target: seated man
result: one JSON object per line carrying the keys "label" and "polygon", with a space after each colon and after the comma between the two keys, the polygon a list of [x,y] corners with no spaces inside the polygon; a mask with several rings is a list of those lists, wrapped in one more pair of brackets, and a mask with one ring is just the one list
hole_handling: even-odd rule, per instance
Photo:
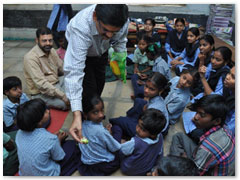
{"label": "seated man", "polygon": [[63,77],[63,61],[61,60],[52,46],[53,46],[53,36],[51,30],[48,28],[44,27],[40,28],[36,31],[36,44],[24,57],[24,74],[26,81],[27,86],[32,98],[39,98],[43,99],[46,103],[48,107],[53,108],[65,110],[69,109],[70,103],[66,96],[64,90],[65,92]]}
{"label": "seated man", "polygon": [[224,176],[228,176],[235,175],[235,139],[230,129],[225,125],[224,125],[228,109],[223,96],[214,94],[203,97],[195,102],[192,106],[196,113],[192,121],[193,121],[197,128],[206,130],[204,134],[200,138],[199,144],[197,144],[185,134],[181,132],[174,135],[172,141],[170,149],[170,155],[181,156],[186,157],[192,159],[198,168],[201,175]]}

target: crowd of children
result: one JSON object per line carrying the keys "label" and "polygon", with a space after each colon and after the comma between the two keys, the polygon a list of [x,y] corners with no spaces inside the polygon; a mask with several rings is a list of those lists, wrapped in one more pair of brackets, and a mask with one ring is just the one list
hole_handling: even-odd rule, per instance
{"label": "crowd of children", "polygon": [[[66,132],[49,133],[46,129],[50,122],[49,110],[44,101],[40,99],[30,100],[22,91],[22,84],[20,78],[13,76],[3,79],[3,93],[8,97],[3,101],[4,149],[3,159],[4,175],[14,175],[17,171],[20,176],[69,176],[77,169],[82,176],[101,176],[110,175],[120,168],[123,174],[133,176],[196,176],[203,175],[224,176],[235,175],[235,67],[231,64],[232,53],[230,49],[224,46],[216,48],[213,37],[207,34],[200,37],[199,29],[185,27],[185,20],[181,18],[176,19],[174,28],[168,27],[168,34],[165,46],[165,56],[162,56],[161,42],[154,31],[155,21],[151,18],[146,18],[144,29],[138,33],[138,43],[132,61],[134,68],[131,80],[134,93],[131,97],[134,105],[126,113],[125,117],[117,117],[109,119],[109,123],[105,128],[102,122],[105,118],[103,100],[97,94],[90,97],[83,97],[83,112],[82,135],[89,141],[80,143],[70,140],[66,140]],[[182,118],[185,132],[175,134],[172,139],[169,155],[164,157],[163,147],[165,136],[167,136],[169,127],[174,125]],[[60,43],[59,56],[64,60],[65,45]],[[183,112],[189,103],[190,112]],[[175,72],[176,76],[172,77],[171,69]],[[65,41],[63,36],[58,40]]]}

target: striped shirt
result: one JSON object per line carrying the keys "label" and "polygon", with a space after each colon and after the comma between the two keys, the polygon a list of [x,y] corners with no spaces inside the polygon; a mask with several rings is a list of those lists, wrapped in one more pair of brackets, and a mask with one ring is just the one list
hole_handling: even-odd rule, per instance
{"label": "striped shirt", "polygon": [[100,56],[104,53],[112,46],[115,52],[123,52],[127,51],[126,46],[127,41],[128,25],[129,21],[126,22],[119,32],[114,35],[111,39],[105,40],[101,36],[96,28],[96,24],[93,20],[93,13],[95,9],[96,5],[92,5],[82,10],[73,18],[71,20],[67,27],[66,33],[66,37],[68,41],[68,47],[65,55],[64,62],[64,70],[65,80],[66,94],[71,103],[71,107],[73,112],[78,110],[82,111],[82,83],[83,81],[86,56],[92,57],[96,56]]}
{"label": "striped shirt", "polygon": [[225,176],[234,175],[235,173],[235,139],[232,134],[231,132],[226,126],[222,127],[218,125],[212,128],[203,135],[200,137],[200,141],[199,146],[197,149],[196,154],[194,154],[194,161],[200,171],[200,175],[204,175]]}

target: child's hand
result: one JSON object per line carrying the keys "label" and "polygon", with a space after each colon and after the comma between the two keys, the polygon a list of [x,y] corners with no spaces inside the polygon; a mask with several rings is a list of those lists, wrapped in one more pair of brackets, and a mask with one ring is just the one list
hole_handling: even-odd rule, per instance
{"label": "child's hand", "polygon": [[139,69],[138,68],[134,68],[134,74],[138,74],[139,73]]}
{"label": "child's hand", "polygon": [[137,80],[137,84],[141,85],[145,85],[145,82],[140,80]]}
{"label": "child's hand", "polygon": [[63,131],[61,133],[59,130],[59,133],[58,131],[56,135],[58,136],[60,142],[62,142],[68,137],[67,133]]}
{"label": "child's hand", "polygon": [[141,74],[140,77],[140,79],[144,80],[148,78],[147,74]]}
{"label": "child's hand", "polygon": [[106,125],[106,129],[110,132],[108,133],[112,134],[112,129],[111,131],[112,125],[113,124],[109,123]]}
{"label": "child's hand", "polygon": [[198,71],[200,75],[201,78],[204,77],[204,76],[206,72],[206,66],[202,66],[200,67],[199,67]]}

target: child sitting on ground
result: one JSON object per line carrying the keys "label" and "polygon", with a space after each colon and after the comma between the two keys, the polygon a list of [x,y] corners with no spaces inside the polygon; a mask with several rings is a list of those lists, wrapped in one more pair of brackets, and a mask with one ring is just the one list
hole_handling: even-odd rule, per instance
{"label": "child sitting on ground", "polygon": [[187,43],[186,47],[182,53],[173,60],[171,62],[172,68],[176,70],[175,71],[176,75],[179,75],[182,71],[184,69],[193,68],[200,52],[199,47],[199,41],[198,41],[200,33],[198,28],[194,27],[191,27],[187,32]]}
{"label": "child sitting on ground", "polygon": [[173,155],[187,157],[193,160],[198,168],[201,175],[224,176],[228,176],[235,175],[235,138],[231,131],[228,127],[224,125],[228,109],[225,102],[225,98],[220,95],[212,94],[203,97],[192,104],[192,109],[197,112],[192,120],[198,129],[205,129],[205,132],[200,138],[199,144],[195,142],[185,134],[182,132],[175,134],[172,139],[172,143],[170,149],[170,154]]}
{"label": "child sitting on ground", "polygon": [[21,81],[18,77],[14,76],[12,76],[5,78],[3,81],[3,94],[7,96],[7,98],[3,100],[3,114],[4,128],[4,132],[8,132],[18,130],[15,119],[16,118],[17,108],[19,105],[29,100],[29,99],[26,94],[22,92],[22,85]]}
{"label": "child sitting on ground", "polygon": [[192,68],[190,69],[184,69],[181,74],[180,77],[178,76],[175,77],[170,80],[171,84],[170,91],[164,101],[169,114],[169,123],[172,125],[176,123],[180,118],[186,106],[190,101],[190,95],[191,97],[190,88],[194,87],[199,77],[198,71]]}
{"label": "child sitting on ground", "polygon": [[[3,112],[4,128],[4,132],[8,132],[18,130],[18,128],[16,124],[16,119],[17,107],[27,101],[29,101],[29,99],[26,94],[22,92],[22,85],[21,80],[17,77],[15,76],[11,76],[6,78],[3,80],[3,92],[7,97],[3,102]],[[43,126],[45,129],[50,123],[50,117],[49,119]]]}
{"label": "child sitting on ground", "polygon": [[49,111],[44,101],[40,99],[36,98],[36,99],[28,101],[18,107],[17,112],[17,124],[20,130],[18,131],[16,136],[16,140],[19,162],[19,176],[57,176],[61,175],[69,176],[77,169],[80,157],[80,152],[74,140],[63,141],[66,139],[67,135],[65,132],[60,132],[56,133],[56,135],[49,132],[41,126],[49,120]]}
{"label": "child sitting on ground", "polygon": [[[164,115],[166,119],[166,123],[164,128],[162,130],[162,134],[165,135],[167,134],[169,125],[169,118],[165,103],[164,104],[164,99],[168,94],[170,90],[170,84],[166,77],[161,74],[157,72],[156,71],[153,76],[147,80],[145,85],[144,88],[144,97],[149,100],[145,100],[141,98],[137,98],[134,100],[134,104],[132,108],[131,108],[126,112],[127,116],[125,117],[112,118],[108,120],[112,125],[113,129],[115,125],[121,127],[119,128],[125,136],[131,137],[135,136],[136,132],[136,126],[138,122],[139,117],[146,109],[153,108],[161,111]],[[113,135],[114,137],[114,130],[112,130]]]}
{"label": "child sitting on ground", "polygon": [[199,174],[198,169],[194,162],[191,159],[183,157],[177,156],[169,155],[164,157],[163,157],[158,161],[157,166],[154,167],[151,172],[146,175],[150,176],[198,176]]}
{"label": "child sitting on ground", "polygon": [[88,139],[88,144],[83,144],[79,143],[79,147],[81,151],[81,159],[79,159],[80,165],[78,169],[81,175],[86,176],[99,176],[110,175],[119,168],[119,158],[118,151],[121,147],[120,143],[115,140],[111,135],[108,130],[104,128],[102,122],[104,118],[104,104],[102,99],[98,96],[94,95],[89,99],[85,97],[83,99],[83,106],[84,120],[82,124],[82,135]]}
{"label": "child sitting on ground", "polygon": [[157,160],[163,156],[163,137],[161,132],[165,126],[166,122],[165,116],[158,110],[150,108],[145,111],[140,117],[137,124],[136,129],[136,135],[129,141],[121,145],[120,155],[121,163],[121,170],[124,174],[134,176],[139,176],[144,175],[151,170],[154,165],[156,164]]}
{"label": "child sitting on ground", "polygon": [[175,22],[175,27],[173,30],[169,31],[167,37],[165,45],[165,49],[167,54],[168,64],[170,68],[171,66],[171,62],[177,57],[181,54],[186,46],[187,42],[187,29],[185,26],[185,20],[182,18],[177,18]]}
{"label": "child sitting on ground", "polygon": [[[146,54],[149,60],[153,61],[154,63],[152,70],[153,73],[156,72],[160,73],[166,77],[169,81],[171,78],[171,72],[169,68],[167,63],[165,61],[160,55],[160,51],[161,51],[158,45],[156,43],[154,44],[150,44],[148,45],[146,50]],[[134,98],[137,97],[143,97],[144,84],[145,84],[144,80],[148,79],[149,76],[152,76],[144,73],[137,73],[139,74],[134,74],[131,78],[132,84],[134,91]]]}

